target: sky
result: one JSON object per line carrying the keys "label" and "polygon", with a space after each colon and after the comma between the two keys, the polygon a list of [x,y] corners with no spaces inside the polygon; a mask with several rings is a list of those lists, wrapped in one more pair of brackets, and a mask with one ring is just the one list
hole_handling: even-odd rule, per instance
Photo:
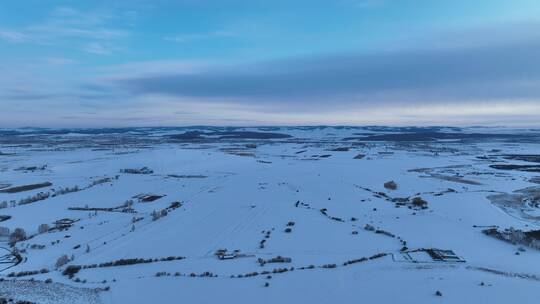
{"label": "sky", "polygon": [[427,125],[540,127],[540,0],[460,0],[444,1],[422,0],[133,0],[56,0],[1,0],[0,5],[0,127],[117,127],[140,126],[228,125],[241,126],[272,125]]}

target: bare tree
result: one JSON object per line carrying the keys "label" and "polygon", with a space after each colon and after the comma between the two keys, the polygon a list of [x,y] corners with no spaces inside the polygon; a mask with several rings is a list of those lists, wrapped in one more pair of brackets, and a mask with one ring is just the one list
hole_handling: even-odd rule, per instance
{"label": "bare tree", "polygon": [[41,234],[48,232],[50,229],[50,227],[46,224],[42,224],[40,225],[39,225],[38,229],[38,233]]}
{"label": "bare tree", "polygon": [[14,243],[25,240],[27,236],[25,230],[22,228],[17,228],[11,233],[10,238],[10,243]]}
{"label": "bare tree", "polygon": [[63,255],[57,259],[56,264],[55,263],[56,268],[59,268],[67,264],[70,260],[68,256],[67,255]]}

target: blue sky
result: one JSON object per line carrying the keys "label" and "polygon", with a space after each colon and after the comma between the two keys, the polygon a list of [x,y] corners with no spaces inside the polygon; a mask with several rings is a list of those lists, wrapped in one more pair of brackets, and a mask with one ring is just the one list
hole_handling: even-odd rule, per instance
{"label": "blue sky", "polygon": [[531,0],[422,1],[370,0],[299,1],[181,0],[81,1],[7,0],[0,2],[0,127],[38,126],[67,127],[189,125],[300,125],[304,124],[479,125],[540,126],[540,2]]}

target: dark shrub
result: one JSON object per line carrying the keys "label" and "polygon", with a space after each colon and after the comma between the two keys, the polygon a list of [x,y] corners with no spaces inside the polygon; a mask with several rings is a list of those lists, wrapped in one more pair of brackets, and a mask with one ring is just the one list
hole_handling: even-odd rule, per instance
{"label": "dark shrub", "polygon": [[70,265],[66,267],[62,273],[62,274],[71,278],[77,273],[81,270],[81,266],[75,265]]}

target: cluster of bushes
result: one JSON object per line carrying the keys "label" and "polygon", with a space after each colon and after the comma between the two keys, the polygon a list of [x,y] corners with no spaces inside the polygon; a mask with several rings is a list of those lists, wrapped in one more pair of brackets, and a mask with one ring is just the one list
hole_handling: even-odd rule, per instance
{"label": "cluster of bushes", "polygon": [[[2,209],[7,208],[9,204],[8,205],[8,201],[4,201],[0,202],[0,209]],[[16,202],[15,201],[10,201],[11,205],[11,206],[15,206],[16,204]]]}
{"label": "cluster of bushes", "polygon": [[379,229],[375,230],[375,233],[380,234],[382,234],[390,237],[395,238],[395,235],[387,231]]}
{"label": "cluster of bushes", "polygon": [[168,213],[167,209],[163,209],[159,211],[154,210],[151,214],[152,218],[153,221],[157,221],[159,219],[168,215]]}
{"label": "cluster of bushes", "polygon": [[377,229],[373,226],[369,224],[366,224],[364,227],[365,230],[374,232],[378,234],[382,234],[393,238],[395,238],[397,237],[393,234],[387,231],[381,229]]}
{"label": "cluster of bushes", "polygon": [[351,264],[361,263],[366,261],[380,258],[385,256],[389,254],[385,253],[378,253],[380,254],[376,254],[370,257],[364,257],[357,259],[349,260],[343,263],[342,265],[344,266],[353,265]]}
{"label": "cluster of bushes", "polygon": [[295,222],[291,221],[289,221],[286,226],[287,226],[284,231],[286,233],[290,233],[292,232],[292,228],[295,224]]}
{"label": "cluster of bushes", "polygon": [[278,256],[268,259],[257,258],[259,259],[257,260],[260,265],[260,266],[264,266],[267,263],[288,263],[292,262],[292,259],[288,257],[283,257],[278,255]]}
{"label": "cluster of bushes", "polygon": [[297,268],[302,270],[309,269],[315,269],[315,266],[313,265],[308,265],[310,266],[301,267]]}
{"label": "cluster of bushes", "polygon": [[177,201],[173,202],[172,202],[168,208],[170,210],[174,210],[182,206],[182,203]]}
{"label": "cluster of bushes", "polygon": [[72,187],[66,187],[62,188],[62,187],[56,190],[53,189],[53,192],[52,197],[53,197],[66,194],[80,191],[80,189],[78,186],[74,186]]}
{"label": "cluster of bushes", "polygon": [[131,174],[151,174],[155,172],[151,169],[147,167],[143,167],[141,168],[130,168],[122,169],[121,168],[120,173]]}
{"label": "cluster of bushes", "polygon": [[400,242],[402,246],[407,246],[407,241],[406,241],[399,236],[397,236],[397,238]]}
{"label": "cluster of bushes", "polygon": [[144,217],[133,217],[131,221],[133,224],[140,221],[144,219]]}
{"label": "cluster of bushes", "polygon": [[134,204],[134,200],[127,200],[122,204],[116,207],[88,207],[90,206],[86,205],[83,207],[68,207],[68,210],[81,211],[96,211],[94,212],[101,211],[110,212],[117,211],[127,213],[135,213],[135,210],[130,207]]}
{"label": "cluster of bushes", "polygon": [[382,192],[372,192],[374,196],[374,197],[381,198],[389,199],[389,197],[386,193]]}
{"label": "cluster of bushes", "polygon": [[368,258],[371,260],[372,260],[376,259],[381,258],[388,255],[388,253],[378,253],[380,254],[376,254]]}
{"label": "cluster of bushes", "polygon": [[345,266],[352,265],[350,264],[360,263],[364,262],[368,260],[368,258],[362,257],[362,258],[350,260],[343,263],[342,265]]}
{"label": "cluster of bushes", "polygon": [[[92,181],[90,185],[87,187],[92,187],[98,185],[107,183],[112,182],[113,178],[107,177],[105,178],[103,178]],[[119,177],[119,175],[116,175],[114,178],[116,181]]]}
{"label": "cluster of bushes", "polygon": [[277,268],[270,271],[254,272],[246,273],[248,274],[231,275],[230,278],[245,278],[252,277],[260,275],[267,275],[272,273],[273,274],[282,273],[290,271],[294,271],[295,268],[293,267],[289,268]]}
{"label": "cluster of bushes", "polygon": [[41,234],[49,232],[50,228],[47,224],[40,224],[38,227],[38,233]]}
{"label": "cluster of bushes", "polygon": [[118,208],[128,208],[132,206],[133,206],[134,202],[134,201],[130,199],[131,200],[127,200]]}
{"label": "cluster of bushes", "polygon": [[19,200],[18,205],[24,205],[33,203],[39,201],[44,200],[50,197],[52,195],[48,192],[40,192],[34,195]]}
{"label": "cluster of bushes", "polygon": [[185,259],[185,257],[179,256],[170,256],[168,257],[151,259],[151,258],[147,259],[141,258],[121,259],[109,262],[106,262],[98,264],[84,265],[83,268],[98,268],[108,267],[123,266],[148,263],[169,261],[180,260]]}
{"label": "cluster of bushes", "polygon": [[[13,207],[16,205],[24,205],[29,204],[47,199],[50,197],[54,197],[65,194],[80,191],[80,189],[77,185],[72,187],[68,187],[60,188],[56,190],[52,188],[52,193],[48,191],[44,192],[40,192],[34,195],[21,199],[17,202],[11,200],[11,206]],[[8,201],[3,201],[0,205],[0,209],[8,207]]]}
{"label": "cluster of bushes", "polygon": [[30,271],[12,272],[7,275],[7,277],[18,277],[31,276],[40,274],[44,274],[49,272],[49,270],[45,268],[44,268],[40,270]]}
{"label": "cluster of bushes", "polygon": [[[231,275],[230,278],[244,278],[251,277],[259,275],[265,275],[282,273],[295,270],[295,267],[288,268],[276,268],[270,271],[255,272],[251,272],[246,274],[235,275]],[[342,266],[347,266],[352,264],[359,263],[380,258],[388,255],[388,253],[379,253],[369,257],[363,257],[359,259],[350,260],[343,263]],[[298,267],[299,270],[314,269],[316,268],[331,269],[337,268],[339,266],[336,264],[325,264],[320,266],[311,265],[302,267]],[[259,259],[259,263],[260,263],[262,259]],[[278,256],[277,258],[283,258]],[[284,258],[287,259],[289,258]]]}
{"label": "cluster of bushes", "polygon": [[300,202],[299,200],[295,203],[295,207],[297,207],[297,208],[301,206],[301,207],[305,207],[306,208],[311,209],[310,205],[306,203]]}
{"label": "cluster of bushes", "polygon": [[64,270],[63,274],[71,277],[75,274],[80,270],[83,269],[102,268],[109,267],[124,266],[149,263],[170,261],[179,260],[185,259],[185,257],[179,256],[168,256],[170,257],[156,258],[152,259],[152,258],[147,259],[141,258],[121,259],[113,261],[98,264],[80,265],[70,265]]}
{"label": "cluster of bushes", "polygon": [[70,265],[66,267],[62,273],[64,276],[68,276],[69,278],[73,278],[73,276],[79,272],[82,268],[81,266],[77,265]]}
{"label": "cluster of bushes", "polygon": [[191,277],[217,277],[217,275],[212,273],[212,272],[207,271],[202,273],[198,275],[197,275],[193,273],[190,274]]}
{"label": "cluster of bushes", "polygon": [[[192,277],[218,277],[218,275],[208,271],[198,274],[194,273],[191,273],[187,276]],[[154,275],[157,277],[167,276],[171,276],[171,273],[163,271],[162,272],[158,272]],[[180,272],[176,272],[175,271],[174,276],[181,276],[181,274]]]}
{"label": "cluster of bushes", "polygon": [[[412,200],[408,197],[399,197],[393,198],[389,197],[386,193],[382,192],[377,192],[369,188],[355,186],[361,189],[371,192],[375,197],[379,198],[383,198],[391,202],[395,203],[395,207],[406,206],[410,209],[428,209],[428,202],[420,197],[414,197]],[[393,180],[388,182],[384,184],[385,189],[393,190],[397,189],[397,185]],[[454,192],[455,190],[450,189],[446,192]],[[415,194],[419,196],[419,193]]]}
{"label": "cluster of bushes", "polygon": [[321,214],[322,214],[330,219],[335,220],[333,221],[344,222],[344,220],[343,219],[338,217],[330,216],[327,214],[327,208],[323,208],[321,209],[320,210]]}
{"label": "cluster of bushes", "polygon": [[65,265],[71,261],[71,259],[66,255],[62,255],[62,256],[58,258],[55,264],[55,267],[58,268],[59,268]]}
{"label": "cluster of bushes", "polygon": [[27,235],[25,230],[22,228],[17,228],[10,234],[9,239],[9,243],[11,244],[15,244],[16,242],[23,241],[27,239]]}
{"label": "cluster of bushes", "polygon": [[68,207],[67,209],[71,211],[106,211],[111,212],[115,210],[115,208],[111,207],[106,208],[94,207],[90,207],[87,205],[83,206],[85,207]]}
{"label": "cluster of bushes", "polygon": [[272,272],[273,274],[282,273],[290,271],[294,271],[294,267],[290,267],[292,268],[277,268],[272,270]]}
{"label": "cluster of bushes", "polygon": [[259,248],[264,250],[265,246],[267,239],[269,239],[271,235],[271,231],[269,230],[267,231],[262,231],[262,232],[265,236],[264,235],[264,239],[262,239],[259,243]]}
{"label": "cluster of bushes", "polygon": [[183,205],[179,202],[172,202],[169,207],[166,208],[159,211],[154,210],[151,214],[153,222],[154,221],[159,220],[159,219],[168,215],[168,212],[172,211],[182,206]]}
{"label": "cluster of bushes", "polygon": [[412,203],[413,207],[415,207],[423,209],[427,209],[428,202],[423,199],[420,197],[416,197],[412,199]]}

